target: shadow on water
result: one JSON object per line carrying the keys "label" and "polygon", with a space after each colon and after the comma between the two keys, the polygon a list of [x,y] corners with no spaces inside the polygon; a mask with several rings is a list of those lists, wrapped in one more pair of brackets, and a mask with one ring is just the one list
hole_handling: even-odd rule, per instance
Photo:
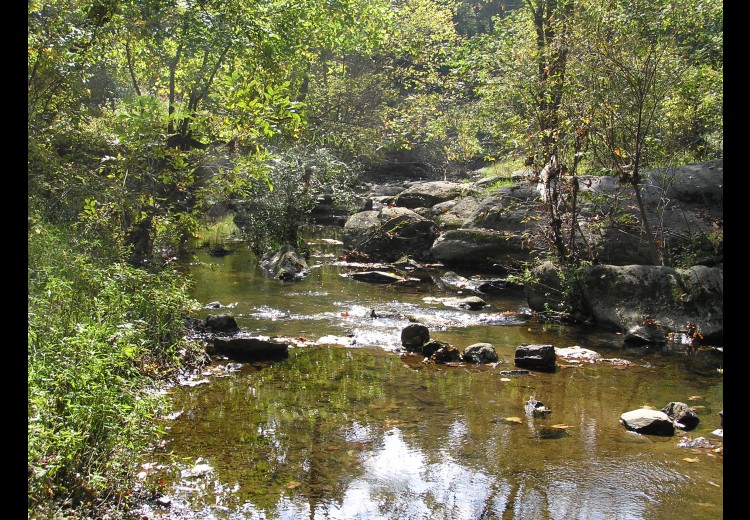
{"label": "shadow on water", "polygon": [[[343,266],[329,265],[336,257],[335,243],[312,257],[310,276],[290,285],[266,277],[257,267],[257,258],[243,250],[217,259],[200,252],[190,271],[196,281],[194,296],[203,303],[219,301],[235,316],[242,329],[262,335],[309,339],[304,346],[292,346],[288,360],[241,364],[219,359],[201,376],[204,383],[170,390],[175,413],[167,425],[166,445],[144,458],[144,483],[162,489],[162,504],[152,503],[141,512],[151,518],[291,519],[485,519],[717,519],[723,515],[723,454],[713,449],[688,449],[677,446],[683,436],[707,438],[717,448],[723,448],[722,438],[712,433],[721,426],[718,413],[723,409],[722,357],[712,353],[659,348],[623,348],[616,334],[587,328],[545,325],[525,318],[523,293],[516,290],[486,298],[489,306],[481,311],[458,310],[424,300],[450,294],[432,284],[396,288],[358,282],[342,276]],[[451,320],[452,326],[430,330],[432,337],[462,348],[477,342],[493,343],[500,358],[498,365],[432,365],[399,355],[400,331],[409,319],[372,319],[370,311],[425,314]],[[695,430],[670,437],[642,436],[627,431],[618,421],[623,412],[643,407],[662,408],[671,400],[690,403],[702,421]],[[505,376],[500,371],[514,369],[513,352],[520,343],[550,343],[558,347],[580,345],[621,363],[561,363],[555,372]],[[527,416],[523,406],[532,395],[553,411],[541,417]],[[508,320],[489,319],[503,312]],[[326,345],[314,340],[327,337]]]}

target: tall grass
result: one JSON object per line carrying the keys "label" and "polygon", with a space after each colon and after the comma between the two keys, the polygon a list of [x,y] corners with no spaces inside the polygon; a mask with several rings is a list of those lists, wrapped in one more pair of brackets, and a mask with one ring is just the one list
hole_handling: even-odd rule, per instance
{"label": "tall grass", "polygon": [[159,382],[169,381],[183,365],[200,359],[202,349],[183,340],[184,314],[197,305],[190,297],[187,282],[172,270],[145,271],[118,261],[118,252],[93,241],[83,241],[66,227],[54,227],[39,220],[30,219],[29,229],[28,300],[28,515],[30,519],[53,518],[68,510],[87,511],[86,516],[97,516],[96,510],[125,510],[135,482],[135,461],[161,433],[155,419],[166,411],[165,399],[154,390]]}

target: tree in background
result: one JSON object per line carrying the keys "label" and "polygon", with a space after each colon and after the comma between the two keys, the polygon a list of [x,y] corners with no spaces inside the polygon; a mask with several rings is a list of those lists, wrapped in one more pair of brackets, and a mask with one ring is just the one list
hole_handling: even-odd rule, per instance
{"label": "tree in background", "polygon": [[[196,225],[190,210],[217,195],[243,194],[255,176],[266,174],[267,144],[295,141],[305,121],[304,100],[311,64],[335,47],[365,49],[371,37],[367,15],[377,22],[377,3],[354,1],[254,2],[197,0],[177,1],[98,0],[91,5],[61,1],[49,5],[29,4],[29,182],[41,210],[79,223],[86,233],[106,235],[117,245],[145,245],[129,259],[138,265],[159,258],[158,247],[176,248]],[[232,155],[230,167],[217,160],[216,146],[223,144]],[[117,88],[95,91],[91,87],[94,78]]]}
{"label": "tree in background", "polygon": [[[605,7],[595,2],[582,9],[582,33],[588,52],[582,56],[587,75],[581,86],[595,106],[591,123],[591,161],[617,177],[620,182],[632,188],[636,198],[644,241],[651,250],[654,263],[669,263],[662,229],[655,229],[649,219],[641,193],[644,182],[644,170],[714,157],[721,152],[721,144],[712,135],[720,125],[717,121],[721,113],[719,79],[721,67],[720,22],[721,4],[716,2],[608,2]],[[696,85],[697,77],[705,78],[711,86],[712,95]],[[703,25],[710,27],[711,37],[701,31],[694,34],[685,29]],[[710,129],[699,121],[703,118],[713,119]]]}
{"label": "tree in background", "polygon": [[[539,177],[548,216],[546,227],[541,230],[556,257],[563,261],[595,260],[595,253],[588,249],[576,215],[578,185],[576,175],[582,172],[617,175],[621,182],[634,189],[639,200],[643,169],[721,157],[721,65],[721,1],[660,2],[650,3],[550,0],[528,0],[523,8],[496,20],[493,33],[472,38],[465,46],[473,50],[475,68],[464,68],[474,84],[479,114],[500,151],[525,155],[529,165]],[[641,222],[645,241],[663,248],[649,222],[641,201]]]}

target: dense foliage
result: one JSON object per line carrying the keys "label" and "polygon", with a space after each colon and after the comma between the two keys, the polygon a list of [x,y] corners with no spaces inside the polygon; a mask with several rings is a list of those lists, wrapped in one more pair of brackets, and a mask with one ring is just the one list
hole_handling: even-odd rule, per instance
{"label": "dense foliage", "polygon": [[[582,173],[613,175],[637,190],[644,169],[718,158],[723,154],[723,4],[721,0],[642,1],[560,0],[145,0],[29,0],[28,7],[29,365],[29,516],[53,502],[74,507],[125,494],[133,487],[129,458],[157,433],[152,425],[161,405],[146,390],[195,356],[181,338],[182,316],[190,307],[188,286],[170,266],[212,207],[244,208],[242,227],[258,252],[296,239],[320,195],[351,206],[354,181],[383,171],[441,179],[493,162],[524,162],[546,185],[549,223],[546,232],[551,253],[571,265],[588,260],[575,241],[575,176]],[[641,226],[654,242],[655,254],[666,261],[654,228],[643,211]]]}
{"label": "dense foliage", "polygon": [[104,244],[82,238],[76,229],[52,226],[33,219],[29,224],[28,384],[28,485],[30,518],[53,518],[55,508],[81,504],[95,510],[115,504],[126,504],[137,468],[132,464],[149,445],[158,441],[160,433],[156,420],[164,409],[163,396],[155,391],[159,384],[174,379],[182,366],[193,366],[203,360],[204,352],[183,338],[184,314],[196,305],[189,297],[187,282],[174,271],[163,269],[153,272],[131,266],[118,260]]}

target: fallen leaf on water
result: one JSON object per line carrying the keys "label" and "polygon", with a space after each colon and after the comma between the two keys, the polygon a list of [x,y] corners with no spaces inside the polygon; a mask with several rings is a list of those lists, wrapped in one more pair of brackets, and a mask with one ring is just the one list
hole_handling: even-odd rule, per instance
{"label": "fallen leaf on water", "polygon": [[385,422],[386,425],[394,425],[399,423],[400,421],[396,419],[386,419]]}
{"label": "fallen leaf on water", "polygon": [[696,405],[691,407],[694,411],[699,410],[701,410],[707,408],[703,405]]}
{"label": "fallen leaf on water", "polygon": [[718,488],[722,487],[721,486],[712,481],[708,481],[708,485],[709,484]]}
{"label": "fallen leaf on water", "polygon": [[348,456],[354,456],[356,454],[355,450],[348,450],[347,453]]}
{"label": "fallen leaf on water", "polygon": [[692,458],[686,457],[681,460],[683,460],[687,462],[692,463],[698,462],[699,459],[697,458]]}
{"label": "fallen leaf on water", "polygon": [[512,380],[509,378],[504,377],[499,380],[503,382],[508,382]]}
{"label": "fallen leaf on water", "polygon": [[287,489],[293,489],[300,486],[301,484],[301,482],[297,481],[291,481],[284,485],[284,487]]}
{"label": "fallen leaf on water", "polygon": [[519,417],[506,417],[505,420],[506,422],[513,423],[519,423],[519,424],[523,422],[521,418]]}
{"label": "fallen leaf on water", "polygon": [[336,445],[329,445],[324,448],[328,451],[337,451],[341,449],[340,446]]}
{"label": "fallen leaf on water", "polygon": [[694,395],[689,397],[688,396],[688,400],[693,401],[697,400],[701,400],[704,398],[701,396]]}
{"label": "fallen leaf on water", "polygon": [[568,429],[572,427],[571,426],[564,424],[554,424],[556,425],[551,425],[550,428],[564,429]]}

